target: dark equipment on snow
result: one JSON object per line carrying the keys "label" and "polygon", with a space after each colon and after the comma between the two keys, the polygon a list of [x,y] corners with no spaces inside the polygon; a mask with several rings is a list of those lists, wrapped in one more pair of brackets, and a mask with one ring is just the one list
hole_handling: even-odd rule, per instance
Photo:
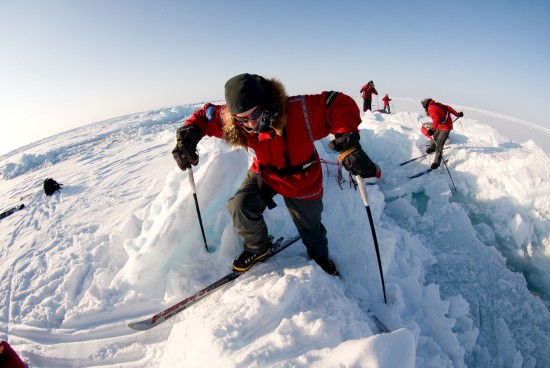
{"label": "dark equipment on snow", "polygon": [[43,185],[44,191],[47,196],[50,196],[58,190],[62,188],[63,184],[58,183],[58,182],[51,178],[48,178],[44,180]]}
{"label": "dark equipment on snow", "polygon": [[386,291],[380,255],[378,243],[375,229],[372,214],[368,202],[367,194],[362,177],[356,174],[356,179],[359,186],[360,193],[364,203],[367,212],[372,234],[373,239],[377,257],[381,280],[384,298],[384,302],[387,303]]}
{"label": "dark equipment on snow", "polygon": [[24,208],[25,206],[24,204],[20,204],[5,211],[1,213],[0,214],[0,219],[7,217],[15,212],[20,210]]}

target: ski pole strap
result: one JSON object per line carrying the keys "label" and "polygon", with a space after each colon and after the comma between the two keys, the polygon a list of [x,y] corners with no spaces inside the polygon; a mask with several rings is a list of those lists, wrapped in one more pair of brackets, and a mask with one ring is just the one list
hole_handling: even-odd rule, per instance
{"label": "ski pole strap", "polygon": [[358,147],[353,147],[339,154],[337,158],[338,162],[342,162],[345,158],[346,157],[350,154],[358,150]]}
{"label": "ski pole strap", "polygon": [[342,191],[343,189],[341,184],[342,182],[342,175],[340,162],[331,162],[321,158],[320,160],[321,164],[325,164],[325,165],[327,172],[327,177],[330,177],[330,172],[328,167],[329,163],[331,165],[335,165],[336,167],[337,174],[336,175],[336,181]]}

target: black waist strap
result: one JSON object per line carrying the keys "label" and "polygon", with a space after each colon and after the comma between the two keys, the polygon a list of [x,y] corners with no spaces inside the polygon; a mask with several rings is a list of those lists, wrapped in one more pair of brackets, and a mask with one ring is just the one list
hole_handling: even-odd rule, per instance
{"label": "black waist strap", "polygon": [[268,169],[276,174],[281,177],[289,176],[306,171],[316,163],[316,152],[314,149],[312,156],[304,163],[298,165],[290,166],[281,169],[274,166],[268,166],[260,164],[258,169],[257,178],[258,186],[260,190],[260,194],[266,203],[269,209],[272,209],[276,207],[276,204],[271,196],[266,193],[262,178],[262,172],[264,169]]}
{"label": "black waist strap", "polygon": [[279,176],[288,176],[307,171],[316,161],[315,150],[309,160],[299,165],[290,166],[282,168],[278,168],[274,166],[270,166],[260,165],[260,171],[263,171],[264,169],[268,169],[275,173]]}

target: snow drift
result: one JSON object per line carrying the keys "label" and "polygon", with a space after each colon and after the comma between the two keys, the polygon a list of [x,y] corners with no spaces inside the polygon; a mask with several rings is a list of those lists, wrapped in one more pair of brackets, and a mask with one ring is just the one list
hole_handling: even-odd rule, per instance
{"label": "snow drift", "polygon": [[[246,152],[228,147],[219,140],[206,138],[199,144],[200,164],[193,170],[210,252],[205,251],[187,175],[175,166],[170,153],[176,128],[200,105],[181,106],[121,117],[69,131],[19,149],[0,158],[2,209],[24,201],[26,208],[0,221],[0,278],[0,338],[5,339],[34,367],[110,366],[115,367],[213,367],[331,367],[335,366],[428,367],[545,367],[550,365],[550,190],[548,154],[533,141],[514,141],[488,125],[485,118],[509,127],[517,123],[503,116],[463,108],[465,115],[452,133],[447,158],[452,181],[444,167],[412,181],[407,176],[429,167],[430,157],[400,167],[399,163],[423,153],[420,126],[424,118],[418,101],[393,99],[392,114],[366,113],[361,126],[361,143],[370,157],[382,167],[383,178],[366,187],[380,246],[389,304],[384,304],[372,238],[363,203],[345,171],[342,185],[336,182],[336,155],[327,148],[329,137],[315,144],[325,162],[324,224],[328,231],[330,251],[342,277],[328,276],[308,256],[300,241],[265,263],[257,265],[232,284],[153,330],[138,333],[129,329],[126,323],[149,316],[193,293],[229,272],[232,260],[242,249],[225,208],[225,201],[235,192],[246,172],[249,163]],[[281,200],[276,197],[279,207],[265,214],[272,235],[290,237],[296,233]],[[49,198],[41,192],[41,182],[51,176],[65,186]],[[380,335],[372,313],[393,331]]]}

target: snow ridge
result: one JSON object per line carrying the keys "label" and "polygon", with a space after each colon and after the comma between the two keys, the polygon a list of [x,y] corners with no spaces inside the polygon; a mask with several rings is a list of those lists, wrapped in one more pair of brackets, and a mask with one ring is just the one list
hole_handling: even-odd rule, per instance
{"label": "snow ridge", "polygon": [[[0,221],[0,338],[6,339],[33,367],[109,366],[140,367],[206,366],[231,367],[330,367],[335,365],[401,367],[544,367],[550,365],[550,203],[549,156],[533,141],[515,142],[480,119],[467,115],[451,134],[448,166],[458,191],[454,192],[447,172],[440,169],[410,181],[407,176],[429,167],[430,157],[400,167],[399,163],[423,153],[421,147],[426,141],[418,129],[426,116],[409,106],[417,100],[393,100],[394,114],[367,113],[360,128],[362,146],[383,169],[383,177],[367,187],[382,258],[389,304],[384,303],[368,219],[358,191],[354,191],[344,170],[342,188],[336,181],[336,165],[325,165],[324,224],[328,231],[330,251],[342,277],[327,276],[309,257],[300,241],[263,264],[259,264],[230,285],[153,330],[135,334],[126,323],[151,315],[200,289],[227,273],[242,247],[224,207],[246,173],[249,159],[245,151],[229,147],[218,139],[206,138],[199,143],[200,163],[193,170],[210,252],[205,251],[187,175],[176,168],[171,156],[175,130],[201,103],[124,116],[65,132],[0,157],[2,206],[7,208],[24,196],[26,208]],[[264,214],[272,235],[289,237],[296,233],[280,197],[275,197],[278,207]],[[61,191],[47,198],[40,189],[45,177],[52,177],[65,185]],[[321,158],[336,163],[336,154],[328,149],[329,137],[315,143]],[[393,332],[376,336],[377,326],[367,311],[372,311]],[[516,123],[495,115],[501,126]]]}

